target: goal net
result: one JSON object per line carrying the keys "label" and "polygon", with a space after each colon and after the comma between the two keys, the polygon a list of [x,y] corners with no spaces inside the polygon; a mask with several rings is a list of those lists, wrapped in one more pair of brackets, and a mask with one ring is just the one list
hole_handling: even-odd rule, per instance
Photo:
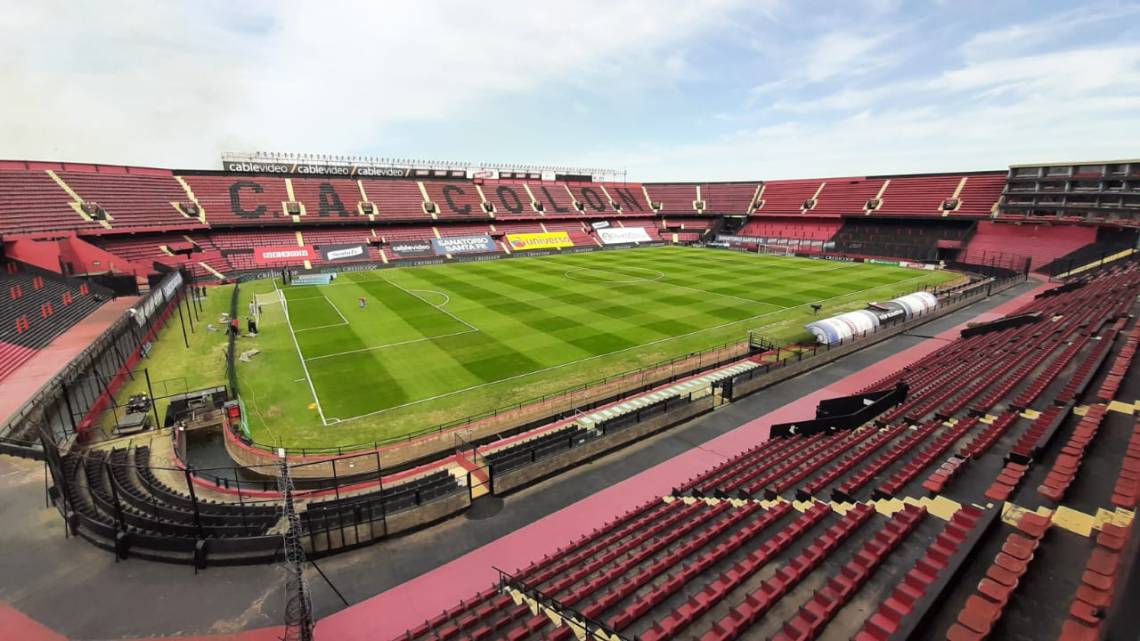
{"label": "goal net", "polygon": [[756,253],[761,254],[765,254],[789,256],[794,255],[794,249],[791,245],[769,244],[760,244],[756,246]]}

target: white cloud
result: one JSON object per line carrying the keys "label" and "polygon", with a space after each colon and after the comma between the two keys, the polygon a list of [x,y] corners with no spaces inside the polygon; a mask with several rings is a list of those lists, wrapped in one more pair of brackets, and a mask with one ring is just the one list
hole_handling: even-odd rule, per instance
{"label": "white cloud", "polygon": [[575,2],[359,2],[208,3],[200,5],[122,0],[93,4],[50,0],[10,5],[0,26],[0,84],[9,98],[0,111],[0,156],[89,160],[138,164],[215,166],[218,151],[229,149],[277,149],[350,152],[367,148],[382,149],[385,129],[410,122],[480,115],[479,110],[494,98],[534,94],[552,87],[584,91],[636,91],[690,72],[680,45],[723,28],[748,0],[714,0],[700,3],[654,0],[582,0]]}
{"label": "white cloud", "polygon": [[1059,38],[1094,25],[1130,19],[1140,13],[1140,4],[1111,5],[1084,6],[1068,11],[1046,16],[1034,21],[1012,24],[998,29],[976,33],[959,48],[968,60],[982,60],[1020,55],[1040,47],[1052,44]]}
{"label": "white cloud", "polygon": [[[589,163],[636,167],[635,175],[645,179],[690,179],[694,174],[706,179],[785,178],[815,176],[998,169],[1020,162],[1136,157],[1135,131],[1140,131],[1140,45],[1076,49],[1046,54],[964,63],[956,68],[923,78],[880,82],[866,90],[843,88],[827,94],[795,93],[756,115],[764,124],[727,133],[716,140],[671,148],[649,145],[630,153],[617,152],[581,159]],[[828,111],[829,119],[804,118]]]}

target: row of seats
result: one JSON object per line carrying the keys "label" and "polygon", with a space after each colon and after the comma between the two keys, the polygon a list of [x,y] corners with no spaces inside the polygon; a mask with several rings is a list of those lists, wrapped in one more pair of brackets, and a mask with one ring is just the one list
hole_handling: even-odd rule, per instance
{"label": "row of seats", "polygon": [[1059,503],[1078,474],[1086,450],[1095,438],[1107,411],[1107,405],[1097,404],[1089,407],[1069,437],[1042,483],[1037,489],[1040,495]]}
{"label": "row of seats", "polygon": [[829,217],[865,214],[868,204],[878,198],[877,214],[931,217],[944,214],[940,204],[954,197],[958,206],[948,212],[954,215],[988,217],[1005,184],[1005,173],[941,176],[905,176],[893,178],[840,178],[729,183],[595,183],[505,180],[359,179],[264,176],[193,172],[177,174],[171,170],[78,165],[55,165],[32,168],[26,163],[7,164],[0,171],[0,233],[30,233],[59,230],[102,232],[106,230],[194,230],[210,225],[288,224],[356,219],[379,220],[493,219],[555,216],[598,217],[702,214],[775,216],[808,214]]}
{"label": "row of seats", "polygon": [[929,599],[932,586],[949,573],[954,565],[971,550],[966,541],[972,536],[982,517],[982,510],[968,505],[958,510],[924,553],[905,574],[891,593],[870,616],[857,634],[853,637],[853,641],[888,641],[908,617],[915,613],[921,601]]}
{"label": "row of seats", "polygon": [[[187,561],[203,541],[209,555],[222,562],[256,562],[274,558],[279,553],[280,535],[273,533],[281,518],[279,501],[273,499],[224,502],[203,499],[187,490],[175,489],[159,478],[151,462],[150,448],[143,446],[131,449],[91,450],[69,454],[63,460],[64,483],[62,488],[68,510],[75,515],[78,532],[101,546],[163,560]],[[311,499],[301,515],[303,534],[314,548],[316,538],[331,528],[368,527],[391,514],[416,507],[462,490],[456,479],[444,471],[380,489],[371,489],[335,498]]]}
{"label": "row of seats", "polygon": [[[925,490],[938,493],[955,478],[973,475],[969,461],[1019,443],[1033,453],[1048,442],[1046,432],[1066,416],[1067,406],[1054,404],[1072,374],[1099,357],[1093,343],[1113,344],[1112,333],[1140,289],[1140,272],[1130,263],[1090,274],[1084,286],[1034,300],[1015,313],[1037,312],[1048,321],[976,334],[950,342],[915,365],[874,382],[865,391],[883,389],[905,379],[912,389],[903,409],[856,430],[773,438],[676,485],[664,502],[651,501],[514,574],[512,584],[535,590],[629,638],[660,640],[670,638],[730,639],[737,638],[812,639],[838,621],[834,616],[856,597],[876,567],[892,567],[874,582],[893,586],[861,628],[849,630],[855,639],[883,641],[916,624],[989,529],[994,513],[964,504],[941,529],[914,529],[929,538],[910,550],[896,541],[923,520],[924,508],[907,503],[889,519],[875,514],[866,500],[876,496],[911,496],[932,479],[941,485]],[[506,593],[489,589],[407,632],[401,639],[568,639],[569,625],[551,629],[550,617],[515,603]],[[961,625],[978,635],[994,622],[993,608],[972,601]],[[1017,538],[995,563],[1008,570],[1007,556],[1026,562],[1022,541]],[[1005,592],[987,582],[978,596],[989,604]],[[832,499],[851,507],[841,515],[820,500],[832,489]],[[906,559],[886,566],[882,557],[905,549]],[[1010,577],[994,569],[994,580],[1011,589]],[[1022,409],[1040,413],[1038,422],[1021,418]],[[1042,375],[1049,384],[1025,392]]]}
{"label": "row of seats", "polygon": [[1031,269],[1036,270],[1095,241],[1097,231],[1094,227],[1070,225],[1018,224],[989,221],[978,221],[975,233],[968,243],[967,252],[977,256],[999,256],[1005,254],[1016,254],[1028,256]]}
{"label": "row of seats", "polygon": [[0,272],[0,296],[3,300],[0,310],[0,381],[13,372],[54,339],[84,319],[110,297],[105,289],[88,283],[69,280],[47,272],[36,270],[32,272],[12,261],[3,262]]}
{"label": "row of seats", "polygon": [[752,209],[760,184],[754,183],[712,183],[644,184],[645,190],[658,212],[663,215],[682,215],[696,212],[720,215],[743,215],[749,213]]}
{"label": "row of seats", "polygon": [[1001,197],[1006,181],[1005,171],[972,174],[932,176],[905,176],[885,178],[841,178],[769,181],[763,184],[754,215],[805,215],[839,217],[866,214],[915,217],[958,216],[979,218],[991,216]]}
{"label": "row of seats", "polygon": [[1140,501],[1140,421],[1134,424],[1133,431],[1127,444],[1120,470],[1112,491],[1111,502],[1116,507],[1134,511]]}
{"label": "row of seats", "polygon": [[514,443],[507,447],[484,453],[482,455],[490,467],[492,474],[509,471],[571,448],[589,438],[584,431],[575,424]]}
{"label": "row of seats", "polygon": [[1104,614],[1111,603],[1119,586],[1118,577],[1122,570],[1121,562],[1133,525],[1121,526],[1114,523],[1105,523],[1101,527],[1086,564],[1068,613],[1068,618],[1064,621],[1059,641],[1096,641],[1104,637],[1102,633]]}
{"label": "row of seats", "polygon": [[599,217],[650,216],[654,213],[640,184],[495,181],[478,182],[464,181],[294,178],[195,174],[183,176],[210,225],[257,224],[290,224],[313,221],[326,223],[347,220],[394,221],[455,220],[560,217],[594,218]]}
{"label": "row of seats", "polygon": [[986,567],[985,575],[977,584],[976,593],[968,597],[955,622],[947,629],[946,641],[980,641],[988,637],[1034,558],[1037,550],[1050,524],[1050,519],[1030,512],[1018,519],[1018,531],[1010,532],[992,562]]}

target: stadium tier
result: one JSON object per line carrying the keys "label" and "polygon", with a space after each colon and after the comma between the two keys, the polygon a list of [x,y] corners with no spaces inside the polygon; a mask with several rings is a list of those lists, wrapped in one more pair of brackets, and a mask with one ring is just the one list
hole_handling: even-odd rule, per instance
{"label": "stadium tier", "polygon": [[19,265],[13,262],[2,262],[0,277],[0,288],[3,304],[0,308],[0,382],[59,335],[66,331],[97,308],[110,297],[106,289],[83,282],[71,281],[47,271]]}
{"label": "stadium tier", "polygon": [[1134,189],[1132,162],[976,172],[721,182],[613,182],[584,175],[409,169],[388,177],[340,171],[227,172],[0,161],[0,234],[4,303],[0,310],[0,382],[13,381],[56,338],[113,296],[130,295],[130,308],[70,363],[57,363],[0,428],[0,452],[43,459],[17,476],[34,479],[36,509],[54,506],[66,535],[41,544],[59,564],[85,540],[119,563],[143,560],[192,565],[210,582],[212,566],[283,563],[347,553],[332,573],[368,567],[351,607],[330,606],[319,638],[488,641],[728,639],[896,641],[1032,638],[1098,641],[1125,619],[1140,547],[1133,520],[1140,495],[1140,379],[1130,368],[1140,345],[1138,223],[1129,200],[1050,199],[1053,185],[1103,194]]}

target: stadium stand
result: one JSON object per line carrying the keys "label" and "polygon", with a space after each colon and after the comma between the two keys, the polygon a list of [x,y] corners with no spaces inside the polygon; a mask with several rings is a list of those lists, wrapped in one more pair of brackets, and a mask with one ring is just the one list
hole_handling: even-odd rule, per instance
{"label": "stadium stand", "polygon": [[1028,256],[1031,260],[1031,269],[1036,270],[1095,241],[1097,232],[1093,227],[1073,225],[1016,224],[988,221],[978,221],[977,230],[968,244],[968,251],[974,254],[997,254],[1010,253],[1012,247],[1018,247],[1018,252]]}
{"label": "stadium stand", "polygon": [[701,199],[705,204],[704,213],[726,215],[746,215],[751,212],[759,187],[759,183],[705,183],[700,186],[700,193]]}
{"label": "stadium stand", "polygon": [[359,181],[344,179],[320,179],[292,178],[293,193],[297,201],[303,204],[307,216],[312,216],[325,222],[334,222],[338,220],[350,220],[364,215],[361,204],[364,200]]}
{"label": "stadium stand", "polygon": [[575,203],[575,209],[584,217],[613,216],[622,213],[613,208],[613,201],[607,197],[606,192],[601,185],[574,183],[568,183],[566,188],[570,191]]}
{"label": "stadium stand", "polygon": [[1074,268],[1089,264],[1122,251],[1135,248],[1138,239],[1136,230],[1101,226],[1096,228],[1096,237],[1095,241],[1059,257],[1048,263],[1039,267],[1038,272],[1053,276]]}
{"label": "stadium stand", "polygon": [[[899,219],[861,218],[847,218],[833,238],[837,251],[848,254],[869,256],[894,257],[933,261],[952,256],[964,246],[975,226],[970,221],[915,221]],[[940,253],[940,249],[953,251]]]}
{"label": "stadium stand", "polygon": [[751,219],[738,233],[743,236],[767,237],[824,241],[832,239],[842,226],[841,222],[828,219],[816,221],[799,218],[780,219],[776,218]]}
{"label": "stadium stand", "polygon": [[958,206],[952,213],[957,216],[966,216],[987,217],[996,213],[998,204],[1006,181],[1006,172],[969,175],[965,177],[965,184],[961,186],[957,196],[959,201]]}
{"label": "stadium stand", "polygon": [[652,216],[654,213],[649,203],[646,199],[644,185],[637,183],[601,183],[611,200],[611,205],[616,204],[624,216]]}
{"label": "stadium stand", "polygon": [[69,281],[49,272],[5,261],[0,266],[4,270],[0,274],[0,292],[4,302],[0,309],[0,382],[38,351],[100,306],[111,294],[105,289],[86,282]]}
{"label": "stadium stand", "polygon": [[815,208],[811,210],[812,215],[825,216],[832,216],[855,215],[866,211],[868,203],[875,199],[882,190],[886,183],[885,179],[860,178],[856,179],[829,179],[825,181],[822,188],[816,196],[817,204]]}
{"label": "stadium stand", "polygon": [[29,170],[0,167],[0,233],[8,234],[80,229],[94,230],[100,228],[100,224],[79,213],[69,203],[74,202],[67,192],[44,170]]}
{"label": "stadium stand", "polygon": [[651,202],[661,205],[657,210],[660,215],[690,215],[698,213],[694,205],[697,200],[697,184],[645,184],[644,186]]}
{"label": "stadium stand", "polygon": [[944,214],[943,204],[954,197],[962,183],[963,177],[952,175],[935,175],[931,176],[897,177],[888,179],[886,187],[880,199],[880,204],[874,211],[875,215],[940,215]]}
{"label": "stadium stand", "polygon": [[206,220],[213,227],[230,225],[269,224],[290,224],[294,222],[292,216],[287,215],[284,203],[289,201],[285,179],[277,177],[256,176],[242,177],[227,175],[202,175],[182,175],[203,212]]}
{"label": "stadium stand", "polygon": [[177,207],[189,201],[185,192],[169,170],[153,170],[155,175],[126,174],[125,169],[122,174],[61,171],[56,174],[62,181],[87,203],[96,203],[106,211],[113,229],[132,230],[143,228],[186,229],[202,229],[206,226],[196,217],[189,216]]}
{"label": "stadium stand", "polygon": [[[208,557],[211,564],[244,563],[270,561],[280,555],[280,535],[271,532],[280,519],[280,500],[246,501],[240,504],[202,500],[175,488],[158,476],[169,472],[152,466],[149,446],[106,450],[94,449],[68,455],[61,461],[68,481],[63,488],[68,503],[80,519],[79,535],[101,547],[154,560],[179,562]],[[351,495],[323,499],[314,493],[301,520],[313,553],[317,554],[383,536],[384,520],[392,515],[446,497],[461,489],[455,478],[443,471],[377,490],[375,486]],[[345,529],[357,530],[356,540],[333,542],[333,537],[342,537]]]}
{"label": "stadium stand", "polygon": [[822,186],[823,181],[816,179],[807,180],[786,180],[765,182],[762,187],[757,207],[754,213],[760,216],[801,214],[806,212],[805,204],[812,200]]}
{"label": "stadium stand", "polygon": [[[980,330],[951,342],[911,366],[866,386],[866,391],[886,389],[905,379],[912,391],[905,402],[862,429],[772,438],[678,485],[665,500],[651,500],[513,574],[504,573],[499,583],[399,636],[403,639],[566,639],[587,626],[643,641],[693,637],[708,641],[740,638],[811,639],[820,636],[875,641],[908,638],[922,621],[928,638],[981,639],[995,631],[1020,581],[1030,600],[1046,586],[1018,580],[1039,571],[1032,558],[1074,545],[1050,534],[1052,519],[1030,510],[999,517],[999,507],[976,507],[978,481],[1007,458],[1035,470],[1052,434],[1034,431],[1042,417],[1075,424],[1064,453],[1089,442],[1099,410],[1070,414],[1107,352],[1140,291],[1140,268],[1132,261],[1101,269],[1080,282],[1042,294],[1012,314],[1036,314],[1056,321]],[[1084,629],[1099,627],[1111,599],[1127,530],[1108,523],[1098,533],[1062,639],[1090,638]],[[570,427],[492,455],[497,465],[514,467],[586,437]],[[1135,467],[1127,456],[1121,467],[1120,503],[1135,506]],[[980,573],[977,583],[951,581],[965,571]],[[938,500],[929,498],[931,479],[938,483]],[[1080,475],[1079,466],[1068,466],[1064,473]],[[950,466],[938,465],[951,451]]]}
{"label": "stadium stand", "polygon": [[526,182],[526,189],[532,194],[542,213],[546,216],[573,214],[576,210],[572,196],[563,183],[548,183]]}
{"label": "stadium stand", "polygon": [[485,198],[494,208],[495,219],[509,218],[514,216],[523,217],[533,217],[541,214],[535,207],[535,200],[531,193],[524,182],[506,181],[488,181],[482,183],[480,188]]}
{"label": "stadium stand", "polygon": [[483,200],[475,185],[459,181],[423,181],[423,185],[429,201],[435,204],[438,212],[437,217],[442,219],[453,218],[463,219],[480,218],[490,218],[490,212],[485,210]]}

